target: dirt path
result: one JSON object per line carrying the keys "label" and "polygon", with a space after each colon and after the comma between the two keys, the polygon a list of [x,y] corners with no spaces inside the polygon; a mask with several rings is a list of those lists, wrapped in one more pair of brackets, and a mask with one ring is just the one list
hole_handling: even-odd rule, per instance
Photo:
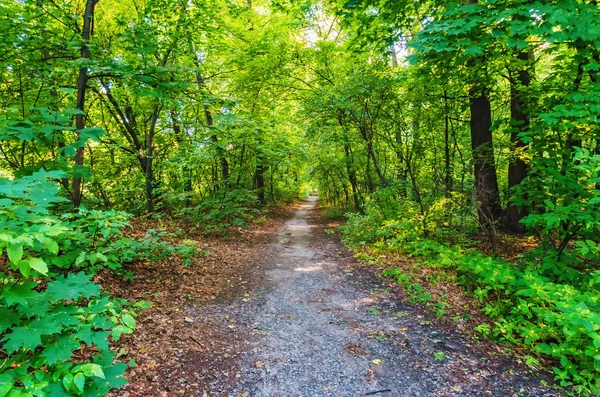
{"label": "dirt path", "polygon": [[[247,255],[248,266],[244,275],[238,275],[244,284],[231,285],[233,293],[209,303],[173,302],[178,313],[161,313],[172,326],[160,332],[164,339],[157,338],[155,344],[174,344],[162,359],[143,364],[131,378],[133,384],[119,392],[120,396],[282,397],[435,396],[559,396],[557,392],[541,386],[539,378],[527,375],[525,369],[504,356],[490,344],[481,344],[438,325],[429,312],[404,302],[370,269],[361,268],[336,239],[323,233],[324,225],[314,216],[318,198],[311,197],[296,207],[295,214],[272,239],[273,229],[264,232],[266,242],[250,251],[250,246],[239,246],[239,255]],[[158,323],[149,316],[146,329]]]}
{"label": "dirt path", "polygon": [[323,242],[315,236],[309,221],[317,199],[313,196],[299,206],[293,219],[287,221],[274,247],[274,262],[266,272],[267,285],[261,297],[252,305],[251,326],[259,335],[245,354],[232,396],[270,397],[307,396],[448,396],[455,395],[476,396],[483,395],[503,396],[518,395],[549,396],[557,394],[539,386],[539,382],[520,373],[520,369],[505,360],[491,358],[462,338],[439,330],[412,308],[390,299],[376,278],[359,278],[351,268],[342,265],[349,260],[342,247],[333,240]]}

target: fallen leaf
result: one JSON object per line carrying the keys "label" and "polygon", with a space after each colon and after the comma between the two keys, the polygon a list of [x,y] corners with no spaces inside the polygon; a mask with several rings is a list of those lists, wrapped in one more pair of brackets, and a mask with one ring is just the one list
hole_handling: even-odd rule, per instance
{"label": "fallen leaf", "polygon": [[376,359],[372,360],[372,363],[376,365],[380,365],[382,364],[382,360],[380,359]]}
{"label": "fallen leaf", "polygon": [[256,361],[254,364],[255,367],[258,368],[262,368],[264,365],[265,364],[261,361]]}

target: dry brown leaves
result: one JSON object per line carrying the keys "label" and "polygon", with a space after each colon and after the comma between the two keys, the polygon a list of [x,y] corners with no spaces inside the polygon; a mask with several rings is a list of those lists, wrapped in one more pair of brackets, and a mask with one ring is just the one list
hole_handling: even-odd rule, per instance
{"label": "dry brown leaves", "polygon": [[[235,324],[215,324],[221,320],[201,316],[202,309],[220,302],[226,302],[235,296],[252,293],[253,283],[250,267],[263,256],[274,233],[289,214],[284,208],[271,212],[266,221],[249,229],[235,229],[225,238],[207,238],[194,231],[193,225],[171,220],[167,221],[135,220],[131,234],[142,235],[150,228],[163,228],[170,232],[180,227],[188,231],[181,239],[197,245],[198,252],[187,266],[175,258],[153,262],[137,263],[126,269],[135,273],[135,279],[128,281],[104,270],[94,279],[113,295],[133,301],[145,300],[151,303],[151,308],[144,311],[137,320],[137,328],[135,334],[123,338],[116,345],[124,360],[134,359],[137,365],[126,374],[130,384],[117,391],[113,392],[112,396],[152,396],[203,395],[217,377],[235,377],[236,353],[241,350],[241,339],[235,331]],[[201,251],[209,252],[205,257]]]}

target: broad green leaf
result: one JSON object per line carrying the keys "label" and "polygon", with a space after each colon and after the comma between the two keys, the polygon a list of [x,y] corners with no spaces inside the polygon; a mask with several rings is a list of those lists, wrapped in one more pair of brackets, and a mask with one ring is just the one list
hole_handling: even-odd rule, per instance
{"label": "broad green leaf", "polygon": [[0,397],[6,397],[13,387],[14,383],[14,379],[10,375],[6,374],[0,374]]}
{"label": "broad green leaf", "polygon": [[29,265],[31,269],[35,270],[44,275],[47,275],[48,269],[48,268],[45,262],[40,258],[33,257],[29,259]]}
{"label": "broad green leaf", "polygon": [[72,373],[68,373],[63,377],[62,381],[64,388],[69,392],[73,384],[74,377]]}
{"label": "broad green leaf", "polygon": [[82,272],[75,274],[69,274],[66,276],[60,276],[55,280],[48,284],[47,292],[55,297],[55,299],[68,299],[66,300],[76,299],[82,296],[86,298],[89,298],[93,296],[98,296],[101,290],[100,286],[97,285],[90,281],[90,276],[86,275]]}
{"label": "broad green leaf", "polygon": [[121,320],[125,326],[126,326],[133,329],[136,325],[135,319],[129,314],[128,315],[127,313],[122,315]]}
{"label": "broad green leaf", "polygon": [[76,340],[69,336],[61,338],[59,341],[45,347],[44,351],[42,353],[42,357],[45,357],[48,364],[53,365],[58,362],[64,362],[68,360],[72,357],[72,352],[80,347],[80,343]]}
{"label": "broad green leaf", "polygon": [[84,390],[86,377],[85,376],[83,373],[80,372],[76,374],[75,373],[73,381],[75,385],[80,392],[83,392]]}
{"label": "broad green leaf", "polygon": [[0,307],[0,333],[2,333],[9,329],[13,325],[18,323],[21,317],[14,311],[8,308]]}
{"label": "broad green leaf", "polygon": [[9,243],[6,249],[7,251],[8,257],[11,262],[17,265],[22,258],[23,256],[23,246],[20,244],[13,243]]}
{"label": "broad green leaf", "polygon": [[34,298],[40,294],[32,289],[38,285],[34,282],[27,282],[14,285],[9,285],[5,286],[2,296],[6,302],[9,306],[17,303],[22,305],[26,305],[29,299]]}
{"label": "broad green leaf", "polygon": [[33,328],[25,326],[11,328],[11,332],[2,339],[5,343],[4,348],[8,353],[13,353],[22,348],[26,350],[32,350],[41,345],[41,333],[37,330]]}
{"label": "broad green leaf", "polygon": [[104,378],[104,373],[101,366],[97,364],[92,363],[88,363],[86,364],[78,365],[72,369],[72,372],[82,372],[84,373],[86,377],[95,377]]}
{"label": "broad green leaf", "polygon": [[59,249],[57,242],[53,239],[47,237],[41,236],[37,237],[37,238],[40,242],[49,252],[53,254],[57,254]]}

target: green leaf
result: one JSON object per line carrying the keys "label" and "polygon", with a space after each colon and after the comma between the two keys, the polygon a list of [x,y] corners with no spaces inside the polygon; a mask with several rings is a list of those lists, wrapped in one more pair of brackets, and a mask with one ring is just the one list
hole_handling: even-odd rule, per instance
{"label": "green leaf", "polygon": [[57,242],[53,239],[47,237],[41,236],[37,237],[37,238],[40,242],[49,252],[53,254],[57,254],[59,249]]}
{"label": "green leaf", "polygon": [[70,373],[69,373],[64,376],[62,381],[64,388],[68,391],[70,390],[73,384],[74,376]]}
{"label": "green leaf", "polygon": [[42,357],[45,357],[48,364],[53,365],[58,362],[64,362],[68,360],[72,357],[72,352],[80,347],[80,343],[76,340],[69,336],[58,339],[60,340],[56,342],[47,346],[42,353]]}
{"label": "green leaf", "polygon": [[0,397],[5,397],[10,391],[13,387],[14,383],[13,377],[7,374],[0,374]]}
{"label": "green leaf", "polygon": [[91,337],[91,342],[95,344],[98,349],[102,351],[106,351],[109,349],[109,345],[108,338],[111,334],[108,332],[94,332]]}
{"label": "green leaf", "polygon": [[29,259],[29,264],[30,268],[35,270],[44,275],[47,275],[48,269],[48,268],[45,262],[40,258],[37,258],[33,257]]}
{"label": "green leaf", "polygon": [[120,325],[115,327],[112,330],[112,336],[114,340],[118,340],[120,338],[121,334],[132,334],[133,330],[131,328],[124,326]]}
{"label": "green leaf", "polygon": [[13,325],[18,323],[20,319],[20,316],[12,310],[8,308],[0,307],[0,333],[2,333],[9,329]]}
{"label": "green leaf", "polygon": [[8,257],[11,262],[17,265],[22,258],[23,256],[23,247],[21,244],[9,243],[9,244],[6,249],[7,251]]}
{"label": "green leaf", "polygon": [[124,325],[130,328],[135,328],[136,324],[135,320],[131,315],[126,313],[122,315],[121,320]]}
{"label": "green leaf", "polygon": [[31,269],[29,260],[22,260],[20,261],[19,262],[19,270],[25,278],[29,278]]}
{"label": "green leaf", "polygon": [[36,297],[36,296],[40,294],[32,289],[38,285],[34,282],[27,282],[11,286],[6,286],[3,295],[7,305],[10,306],[15,303],[22,304],[20,305],[26,306],[29,299]]}
{"label": "green leaf", "polygon": [[72,369],[72,372],[84,372],[82,373],[86,375],[84,376],[90,377],[94,376],[95,377],[104,378],[105,376],[101,366],[97,364],[92,363],[88,363],[86,364],[78,365]]}
{"label": "green leaf", "polygon": [[55,297],[55,299],[67,299],[65,300],[77,299],[81,296],[88,298],[99,295],[101,288],[97,285],[90,281],[90,277],[82,272],[75,274],[69,274],[66,276],[60,276],[55,280],[48,284],[47,292]]}
{"label": "green leaf", "polygon": [[41,333],[34,328],[25,326],[21,327],[16,327],[12,328],[11,333],[4,337],[2,340],[6,342],[3,348],[9,353],[13,353],[22,348],[26,350],[32,350],[41,344]]}
{"label": "green leaf", "polygon": [[81,392],[83,392],[85,384],[85,375],[82,373],[80,372],[75,375],[73,380],[75,385],[79,390]]}
{"label": "green leaf", "polygon": [[98,380],[99,383],[104,383],[110,388],[119,388],[129,383],[122,377],[125,373],[127,366],[123,363],[117,363],[112,366],[112,362],[107,364],[103,363],[104,368],[103,369],[105,376],[105,380]]}

